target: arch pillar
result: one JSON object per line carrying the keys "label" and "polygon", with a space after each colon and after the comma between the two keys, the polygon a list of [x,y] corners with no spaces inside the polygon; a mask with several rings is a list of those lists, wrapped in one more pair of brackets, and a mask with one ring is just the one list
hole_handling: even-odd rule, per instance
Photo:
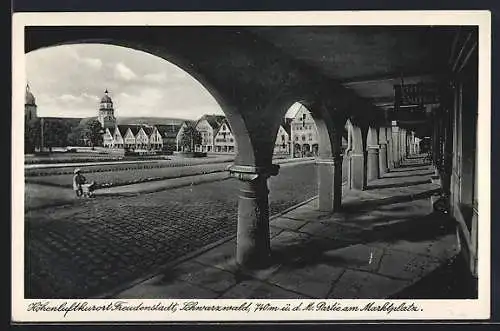
{"label": "arch pillar", "polygon": [[381,127],[379,130],[379,147],[380,145],[379,152],[379,174],[381,178],[388,170],[387,153],[387,131],[385,127]]}
{"label": "arch pillar", "polygon": [[323,115],[323,118],[315,118],[319,141],[318,152],[318,158],[316,162],[318,174],[318,202],[320,211],[337,211],[341,208],[342,194],[342,162],[343,158],[341,152],[341,146],[343,125],[345,122],[345,118],[338,117],[332,118],[327,115]]}
{"label": "arch pillar", "polygon": [[230,175],[240,180],[239,185],[238,218],[236,260],[238,264],[247,267],[259,267],[265,265],[269,259],[271,253],[270,246],[269,223],[269,205],[268,198],[269,190],[267,184],[267,179],[271,176],[278,175],[279,165],[270,165],[266,167],[262,167],[238,165],[234,165],[229,168]]}
{"label": "arch pillar", "polygon": [[[238,210],[236,248],[236,261],[239,266],[245,269],[259,269],[269,265],[271,256],[269,224],[269,196],[268,178],[277,175],[279,171],[279,166],[272,164],[272,160],[276,137],[281,119],[278,112],[265,111],[263,108],[261,112],[251,111],[259,108],[258,100],[265,104],[265,100],[256,99],[254,104],[245,104],[232,108],[232,112],[227,112],[227,118],[236,140],[237,149],[234,164],[228,168],[230,176],[239,180],[238,185]],[[278,106],[273,103],[269,103],[266,108],[274,109]]]}
{"label": "arch pillar", "polygon": [[393,157],[394,167],[398,167],[400,163],[400,136],[401,136],[399,128],[396,121],[392,121],[392,131]]}
{"label": "arch pillar", "polygon": [[393,128],[389,127],[387,128],[386,128],[387,148],[387,170],[388,172],[392,169],[394,168],[394,155],[393,157],[394,151],[393,142],[392,129]]}
{"label": "arch pillar", "polygon": [[380,174],[379,169],[379,149],[377,129],[373,127],[369,127],[368,131],[367,140],[367,181],[372,181],[370,180],[378,179]]}
{"label": "arch pillar", "polygon": [[401,135],[400,140],[400,162],[402,162],[405,160],[406,156],[406,130],[402,128],[400,130]]}
{"label": "arch pillar", "polygon": [[356,190],[363,190],[366,185],[366,175],[365,170],[366,166],[365,151],[363,147],[363,136],[361,128],[349,122],[349,128],[351,137],[352,151],[350,159],[350,176],[349,180],[351,189]]}

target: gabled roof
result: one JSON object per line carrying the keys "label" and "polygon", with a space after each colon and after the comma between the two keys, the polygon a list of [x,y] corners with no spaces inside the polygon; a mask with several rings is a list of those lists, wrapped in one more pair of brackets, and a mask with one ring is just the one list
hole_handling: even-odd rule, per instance
{"label": "gabled roof", "polygon": [[163,138],[176,138],[179,131],[182,125],[183,124],[173,124],[171,125],[156,125],[156,127],[160,133]]}
{"label": "gabled roof", "polygon": [[123,137],[124,137],[128,129],[130,129],[133,135],[136,136],[141,126],[139,125],[117,125],[119,131],[122,136]]}
{"label": "gabled roof", "polygon": [[148,137],[153,133],[154,129],[154,127],[150,126],[142,126],[142,128]]}
{"label": "gabled roof", "polygon": [[232,134],[232,130],[230,125],[226,118],[224,118],[224,119],[220,124],[218,128],[216,129],[215,134],[216,135],[217,135],[222,127],[223,124],[226,124],[229,129],[229,130]]}
{"label": "gabled roof", "polygon": [[203,120],[206,120],[209,124],[214,130],[218,130],[224,120],[226,119],[225,116],[221,115],[204,115],[197,121],[196,125],[197,124]]}
{"label": "gabled roof", "polygon": [[285,130],[290,136],[291,133],[291,122],[294,120],[291,118],[284,118],[281,124]]}

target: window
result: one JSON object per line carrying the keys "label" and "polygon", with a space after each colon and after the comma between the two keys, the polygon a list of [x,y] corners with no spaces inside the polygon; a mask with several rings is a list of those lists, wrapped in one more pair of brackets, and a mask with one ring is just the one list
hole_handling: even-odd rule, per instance
{"label": "window", "polygon": [[298,141],[299,140],[298,136],[295,136],[295,141]]}
{"label": "window", "polygon": [[305,135],[302,135],[302,141],[305,141],[306,139]]}

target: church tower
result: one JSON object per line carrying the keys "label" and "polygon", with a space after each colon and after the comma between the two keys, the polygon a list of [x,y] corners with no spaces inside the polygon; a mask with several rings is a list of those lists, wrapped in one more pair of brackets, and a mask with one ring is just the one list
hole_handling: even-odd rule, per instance
{"label": "church tower", "polygon": [[108,94],[108,90],[105,90],[105,94],[102,98],[100,102],[98,114],[98,120],[103,128],[104,129],[109,128],[111,129],[115,127],[116,123],[116,119],[114,115],[113,101]]}
{"label": "church tower", "polygon": [[25,121],[27,122],[33,119],[37,118],[37,108],[36,101],[34,96],[31,92],[30,89],[29,84],[26,85],[25,100]]}

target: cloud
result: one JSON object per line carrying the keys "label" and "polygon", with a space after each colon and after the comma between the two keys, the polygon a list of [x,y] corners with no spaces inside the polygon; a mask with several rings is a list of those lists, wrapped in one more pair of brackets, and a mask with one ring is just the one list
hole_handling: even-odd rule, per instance
{"label": "cloud", "polygon": [[159,72],[161,73],[146,74],[143,78],[146,82],[159,83],[163,83],[167,81],[167,76],[165,72]]}
{"label": "cloud", "polygon": [[129,81],[136,78],[137,77],[136,75],[131,69],[121,62],[115,65],[115,77],[122,80]]}
{"label": "cloud", "polygon": [[91,95],[85,92],[80,95],[84,98],[89,99],[93,101],[99,101],[100,99],[99,97],[95,95]]}
{"label": "cloud", "polygon": [[97,58],[81,58],[80,61],[90,67],[94,69],[98,70],[102,68],[103,64],[101,60]]}
{"label": "cloud", "polygon": [[77,97],[73,95],[69,94],[64,94],[60,96],[57,98],[63,102],[81,102],[82,100],[82,98],[81,97]]}
{"label": "cloud", "polygon": [[36,98],[41,116],[83,117],[97,115],[99,101],[104,94],[104,90],[108,89],[115,106],[115,116],[158,116],[170,117],[174,116],[195,119],[206,113],[221,113],[220,107],[207,90],[189,74],[178,67],[162,59],[137,51],[109,45],[82,45],[60,46],[37,50],[26,55],[27,62],[26,73]]}
{"label": "cloud", "polygon": [[[71,103],[75,104],[76,103],[82,103],[95,102],[99,100],[97,96],[89,94],[85,92],[77,96],[74,96],[76,95],[66,93],[55,98],[55,99],[65,103]],[[44,102],[48,97],[44,95]]]}

